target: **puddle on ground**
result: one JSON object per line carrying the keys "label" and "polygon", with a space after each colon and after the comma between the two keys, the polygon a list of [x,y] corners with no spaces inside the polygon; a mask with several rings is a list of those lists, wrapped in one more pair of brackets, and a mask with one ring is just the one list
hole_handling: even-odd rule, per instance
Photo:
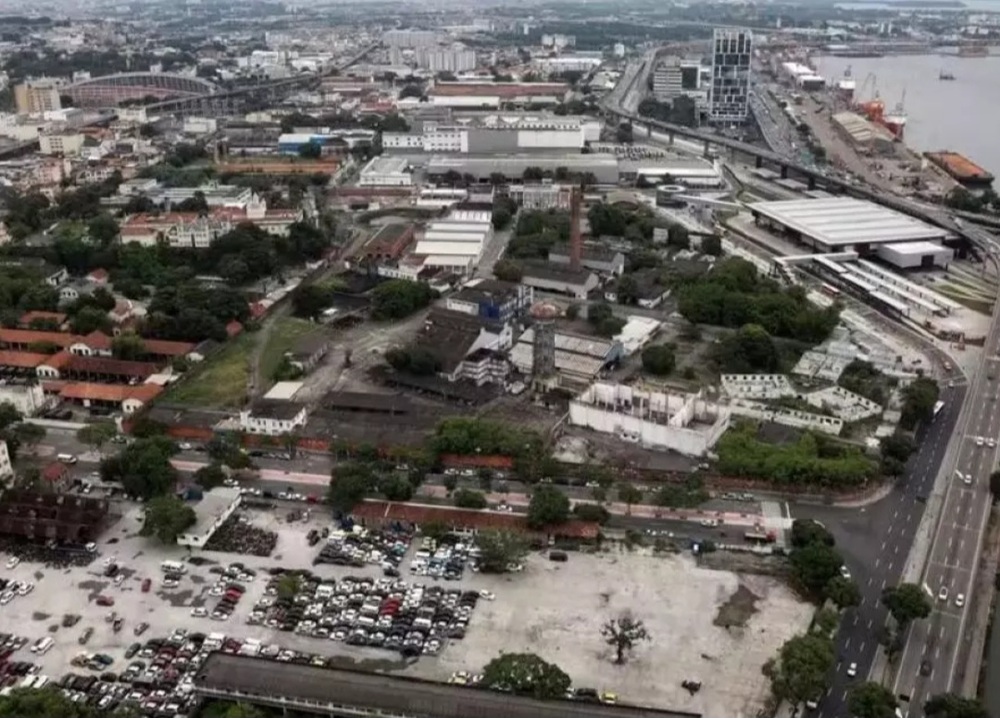
{"label": "puddle on ground", "polygon": [[36,582],[41,581],[44,577],[45,576],[44,572],[40,571],[35,571],[33,574],[33,578],[34,578]]}
{"label": "puddle on ground", "polygon": [[59,629],[60,628],[59,624],[51,624],[47,629],[48,633],[56,633]]}
{"label": "puddle on ground", "polygon": [[36,611],[32,613],[32,620],[37,621],[42,621],[47,620],[51,618],[51,614]]}
{"label": "puddle on ground", "polygon": [[347,656],[330,656],[327,661],[328,665],[334,668],[353,670],[358,670],[366,672],[387,672],[403,670],[416,663],[418,657],[391,659],[357,659]]}
{"label": "puddle on ground", "polygon": [[182,590],[180,591],[172,591],[168,592],[164,591],[157,592],[157,596],[171,605],[175,607],[181,607],[187,605],[191,599],[193,594],[192,590]]}

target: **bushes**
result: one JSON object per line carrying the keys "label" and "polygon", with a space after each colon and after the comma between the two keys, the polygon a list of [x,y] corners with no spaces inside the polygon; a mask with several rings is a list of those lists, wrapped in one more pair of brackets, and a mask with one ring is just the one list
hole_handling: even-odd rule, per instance
{"label": "bushes", "polygon": [[771,336],[793,339],[815,344],[825,339],[837,324],[839,312],[836,308],[818,309],[808,302],[802,289],[797,286],[786,290],[770,279],[759,277],[754,266],[744,259],[732,258],[719,262],[713,271],[706,276],[689,281],[678,290],[678,309],[685,318],[696,323],[736,328],[751,324],[759,325]]}
{"label": "bushes", "polygon": [[645,348],[642,353],[642,365],[644,370],[652,374],[660,376],[666,376],[673,372],[676,362],[675,354],[673,345],[668,344],[666,345],[652,345]]}
{"label": "bushes", "polygon": [[376,287],[372,292],[372,317],[377,320],[401,319],[426,306],[437,296],[437,292],[422,282],[413,282],[405,280],[391,280]]}
{"label": "bushes", "polygon": [[876,473],[877,465],[856,449],[840,446],[822,436],[804,433],[795,444],[779,446],[766,443],[757,438],[753,424],[744,424],[728,431],[719,441],[716,448],[719,458],[717,469],[723,474],[742,477],[766,479],[778,486],[798,486],[815,485],[833,488],[847,488],[861,486]]}

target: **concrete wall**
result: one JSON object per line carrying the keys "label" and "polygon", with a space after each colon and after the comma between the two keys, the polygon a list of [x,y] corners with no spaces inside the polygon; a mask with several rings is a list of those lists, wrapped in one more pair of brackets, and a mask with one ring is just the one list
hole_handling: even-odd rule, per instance
{"label": "concrete wall", "polygon": [[467,152],[474,154],[510,153],[518,150],[518,130],[499,130],[479,128],[471,128],[468,132],[468,147]]}
{"label": "concrete wall", "polygon": [[770,407],[760,403],[737,399],[731,405],[732,412],[737,415],[761,421],[768,421],[787,426],[817,431],[837,436],[841,433],[844,423],[841,419],[792,409]]}

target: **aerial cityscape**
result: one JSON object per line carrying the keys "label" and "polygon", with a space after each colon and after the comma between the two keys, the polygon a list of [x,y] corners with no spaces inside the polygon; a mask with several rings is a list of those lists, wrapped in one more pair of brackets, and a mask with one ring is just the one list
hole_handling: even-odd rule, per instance
{"label": "aerial cityscape", "polygon": [[341,3],[93,0],[3,5],[0,32],[0,718],[231,718],[392,716],[406,718],[1000,718],[1000,632],[994,631],[1000,573],[1000,197],[996,192],[1000,6],[985,0],[867,0],[790,3]]}

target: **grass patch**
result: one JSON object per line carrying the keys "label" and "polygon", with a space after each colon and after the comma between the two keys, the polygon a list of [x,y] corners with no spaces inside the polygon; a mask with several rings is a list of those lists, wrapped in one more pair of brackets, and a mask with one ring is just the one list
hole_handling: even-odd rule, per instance
{"label": "grass patch", "polygon": [[308,321],[292,317],[283,317],[276,320],[267,338],[267,343],[261,355],[261,376],[263,380],[269,382],[281,363],[284,354],[292,348],[299,338],[319,332],[318,325]]}
{"label": "grass patch", "polygon": [[162,403],[208,407],[233,408],[241,406],[246,396],[249,367],[249,361],[257,334],[248,332],[244,332],[201,365],[189,371],[183,380],[169,388],[163,397]]}

